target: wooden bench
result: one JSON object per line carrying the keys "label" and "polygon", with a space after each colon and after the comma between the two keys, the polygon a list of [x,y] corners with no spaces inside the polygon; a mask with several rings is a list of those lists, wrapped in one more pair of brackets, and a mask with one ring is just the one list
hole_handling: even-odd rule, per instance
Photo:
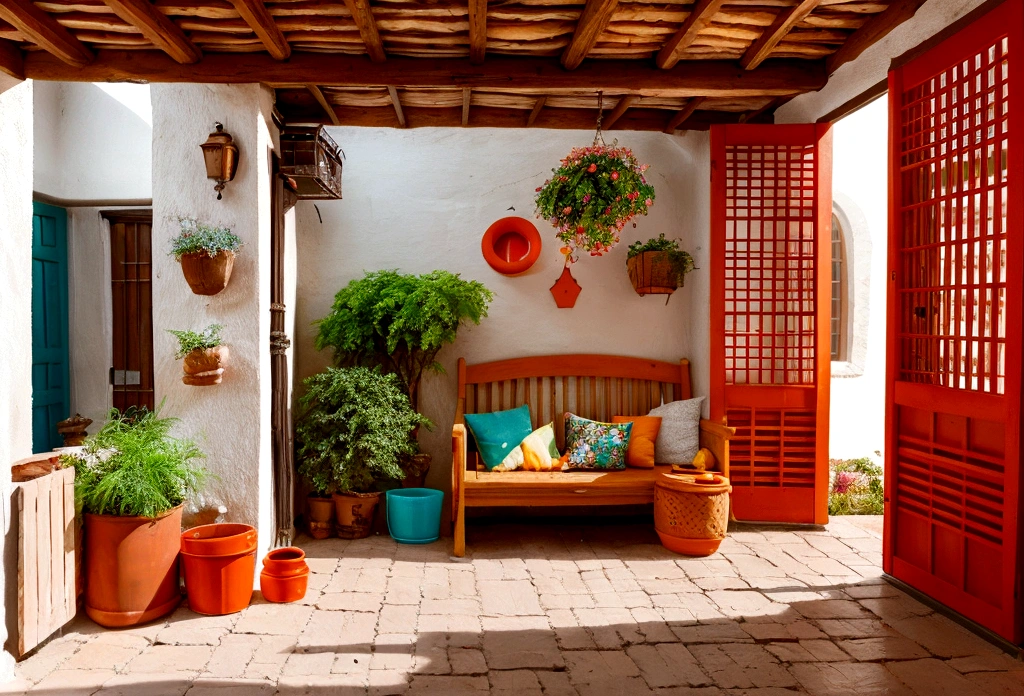
{"label": "wooden bench", "polygon": [[[515,506],[576,506],[652,504],[656,474],[671,469],[668,463],[649,469],[633,469],[611,472],[486,472],[464,426],[464,414],[506,410],[529,403],[534,429],[553,420],[559,449],[564,450],[564,413],[569,411],[585,418],[607,422],[615,415],[644,415],[663,403],[692,398],[689,360],[683,359],[678,363],[605,355],[561,355],[512,359],[468,366],[463,358],[458,361],[458,404],[452,436],[453,456],[452,518],[454,527],[454,554],[460,557],[465,555],[465,508],[470,507]],[[700,444],[714,452],[717,471],[729,476],[728,442],[734,430],[724,425],[702,419],[700,426]]]}

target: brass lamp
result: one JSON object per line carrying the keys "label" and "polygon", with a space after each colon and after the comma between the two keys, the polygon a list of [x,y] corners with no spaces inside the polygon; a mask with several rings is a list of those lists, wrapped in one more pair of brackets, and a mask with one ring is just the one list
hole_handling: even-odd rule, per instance
{"label": "brass lamp", "polygon": [[223,130],[223,125],[219,122],[215,122],[216,131],[210,134],[207,141],[201,145],[203,152],[207,174],[208,178],[218,181],[214,189],[217,193],[217,199],[222,200],[222,192],[227,182],[233,180],[236,173],[239,157],[239,152],[237,146],[233,144],[231,135]]}

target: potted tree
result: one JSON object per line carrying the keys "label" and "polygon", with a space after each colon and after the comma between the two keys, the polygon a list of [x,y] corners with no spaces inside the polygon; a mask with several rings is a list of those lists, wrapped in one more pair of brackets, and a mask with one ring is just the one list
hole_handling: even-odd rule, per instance
{"label": "potted tree", "polygon": [[76,501],[85,519],[85,603],[87,615],[102,626],[115,627],[142,624],[171,612],[180,602],[178,563],[183,503],[200,488],[207,472],[199,465],[204,455],[193,441],[170,436],[177,419],[160,417],[158,412],[130,409],[124,413],[112,410],[108,421],[97,434],[89,438],[82,453],[65,457],[64,461],[74,466]]}
{"label": "potted tree", "polygon": [[[464,280],[457,275],[440,269],[424,275],[401,274],[394,269],[366,273],[363,278],[355,279],[337,293],[330,313],[318,322],[319,331],[314,343],[317,349],[332,348],[336,365],[380,366],[385,372],[396,374],[399,386],[417,411],[420,382],[425,371],[444,372],[436,357],[441,349],[455,340],[460,326],[468,320],[476,324],[485,316],[494,294],[479,282]],[[415,452],[403,458],[402,464],[408,480],[406,485],[421,486],[430,464],[429,455]]]}
{"label": "potted tree", "polygon": [[304,411],[296,425],[299,472],[310,484],[314,491],[332,491],[335,505],[338,536],[351,539],[368,536],[379,499],[381,484],[402,479],[400,459],[416,452],[412,433],[421,425],[430,425],[429,421],[414,410],[402,389],[397,375],[384,373],[378,368],[357,367],[329,368],[304,380],[307,391],[299,400]]}
{"label": "potted tree", "polygon": [[684,285],[685,275],[696,268],[692,257],[689,253],[678,248],[678,240],[665,238],[663,232],[659,237],[650,239],[646,242],[637,241],[628,247],[627,258],[627,270],[634,289],[641,296],[648,294],[670,294]]}
{"label": "potted tree", "polygon": [[192,218],[180,217],[179,221],[181,232],[171,240],[172,248],[171,252],[180,263],[186,280],[194,293],[201,295],[215,295],[228,286],[236,253],[242,245],[241,239],[228,228],[211,225]]}
{"label": "potted tree", "polygon": [[229,348],[223,345],[221,335],[222,325],[213,324],[200,332],[188,330],[167,330],[179,340],[179,346],[175,355],[176,359],[184,359],[183,367],[184,373],[182,380],[185,384],[195,386],[207,386],[221,383],[224,369],[229,357]]}

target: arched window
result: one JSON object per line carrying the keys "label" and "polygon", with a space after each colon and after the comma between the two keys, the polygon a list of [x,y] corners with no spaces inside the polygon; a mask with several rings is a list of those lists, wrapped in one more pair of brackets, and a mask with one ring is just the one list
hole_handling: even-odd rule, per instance
{"label": "arched window", "polygon": [[837,216],[833,214],[832,218],[831,241],[831,291],[830,346],[832,361],[845,360],[845,344],[848,337],[843,334],[846,327],[846,318],[847,272],[844,262],[844,243],[842,226]]}

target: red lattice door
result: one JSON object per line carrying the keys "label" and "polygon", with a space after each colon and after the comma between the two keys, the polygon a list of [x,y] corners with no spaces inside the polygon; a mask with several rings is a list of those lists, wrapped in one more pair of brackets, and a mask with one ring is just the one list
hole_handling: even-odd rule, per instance
{"label": "red lattice door", "polygon": [[1024,45],[1024,14],[1020,0],[1010,0],[890,74],[890,213],[887,376],[886,516],[884,570],[1012,641],[1021,642],[1021,607],[1017,595],[1020,434],[1022,236],[1022,163],[1020,150],[1010,146],[1010,133],[1020,131],[1021,95],[1010,90],[1011,64]]}
{"label": "red lattice door", "polygon": [[742,520],[824,523],[827,519],[831,270],[831,135],[828,124],[801,125],[731,125],[712,126],[711,418],[725,421],[737,431],[730,443],[733,514]]}

